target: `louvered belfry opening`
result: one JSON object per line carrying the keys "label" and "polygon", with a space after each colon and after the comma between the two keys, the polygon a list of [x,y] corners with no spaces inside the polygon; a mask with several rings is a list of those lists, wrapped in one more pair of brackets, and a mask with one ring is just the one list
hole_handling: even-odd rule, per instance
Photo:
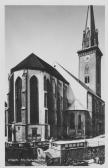
{"label": "louvered belfry opening", "polygon": [[38,107],[39,109],[38,104],[38,81],[36,77],[34,76],[32,76],[30,80],[30,123],[33,124],[38,124],[39,122],[39,110]]}

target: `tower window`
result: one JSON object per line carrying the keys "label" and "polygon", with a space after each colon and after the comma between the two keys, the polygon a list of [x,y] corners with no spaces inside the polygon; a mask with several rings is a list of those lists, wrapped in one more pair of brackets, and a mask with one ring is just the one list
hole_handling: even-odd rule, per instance
{"label": "tower window", "polygon": [[89,83],[90,81],[90,80],[89,76],[86,76],[85,79],[85,83]]}
{"label": "tower window", "polygon": [[[89,74],[89,67],[87,63],[85,66],[85,72],[83,73],[88,74]],[[90,58],[88,57],[86,57],[86,60]]]}

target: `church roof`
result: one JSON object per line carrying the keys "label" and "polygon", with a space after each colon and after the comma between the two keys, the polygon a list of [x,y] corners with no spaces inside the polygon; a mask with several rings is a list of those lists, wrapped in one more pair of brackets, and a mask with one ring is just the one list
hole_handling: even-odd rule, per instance
{"label": "church roof", "polygon": [[101,99],[102,98],[100,97],[91,89],[84,83],[76,77],[62,66],[63,65],[57,64],[61,67],[73,78],[84,88],[90,93],[95,96],[99,98],[100,99],[102,100],[101,101],[105,102]]}
{"label": "church roof", "polygon": [[47,63],[40,58],[36,55],[33,53],[31,54],[18,64],[13,68],[11,69],[11,73],[12,73],[19,70],[27,69],[36,70],[40,70],[45,71],[53,76],[57,77],[57,78],[66,83],[69,84],[65,79],[57,70]]}

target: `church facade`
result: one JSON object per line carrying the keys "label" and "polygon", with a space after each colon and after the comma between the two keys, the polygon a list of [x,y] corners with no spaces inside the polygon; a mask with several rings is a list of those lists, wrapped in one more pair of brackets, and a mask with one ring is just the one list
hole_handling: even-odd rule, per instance
{"label": "church facade", "polygon": [[9,109],[9,117],[8,134],[9,140],[21,142],[42,139],[40,140],[44,140],[51,136],[53,137],[57,137],[61,135],[62,133],[63,118],[62,117],[63,110],[67,107],[67,95],[66,95],[68,84],[69,84],[59,72],[55,69],[35,55],[33,53],[29,56],[19,64],[11,70],[11,75],[9,79],[10,88],[9,91],[8,99],[9,105],[8,103]]}
{"label": "church facade", "polygon": [[[102,53],[99,48],[98,43],[98,32],[95,26],[93,6],[88,6],[87,17],[85,29],[83,33],[82,49],[77,52],[79,57],[79,79],[77,78],[63,67],[60,65],[62,72],[60,71],[50,65],[32,53],[20,63],[13,68],[11,70],[9,78],[8,106],[6,112],[8,119],[6,125],[7,131],[8,141],[24,142],[36,140],[44,140],[50,137],[61,139],[66,138],[70,139],[90,137],[94,137],[99,135],[104,134],[105,128],[104,120],[105,116],[105,102],[101,98],[101,61]],[[91,24],[87,25],[88,17],[90,17],[90,23]],[[63,70],[65,74],[65,78],[61,75]]]}

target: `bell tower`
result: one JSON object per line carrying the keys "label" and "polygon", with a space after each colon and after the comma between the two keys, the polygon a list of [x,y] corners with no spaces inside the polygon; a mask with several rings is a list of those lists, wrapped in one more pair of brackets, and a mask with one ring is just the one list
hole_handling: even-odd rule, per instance
{"label": "bell tower", "polygon": [[93,7],[92,5],[90,6],[88,6],[86,19],[85,30],[83,31],[82,48],[82,49],[77,52],[79,57],[79,79],[84,83],[91,89],[99,96],[101,97],[101,59],[102,53],[98,46],[99,45],[98,38],[98,31],[95,27],[95,23]]}

